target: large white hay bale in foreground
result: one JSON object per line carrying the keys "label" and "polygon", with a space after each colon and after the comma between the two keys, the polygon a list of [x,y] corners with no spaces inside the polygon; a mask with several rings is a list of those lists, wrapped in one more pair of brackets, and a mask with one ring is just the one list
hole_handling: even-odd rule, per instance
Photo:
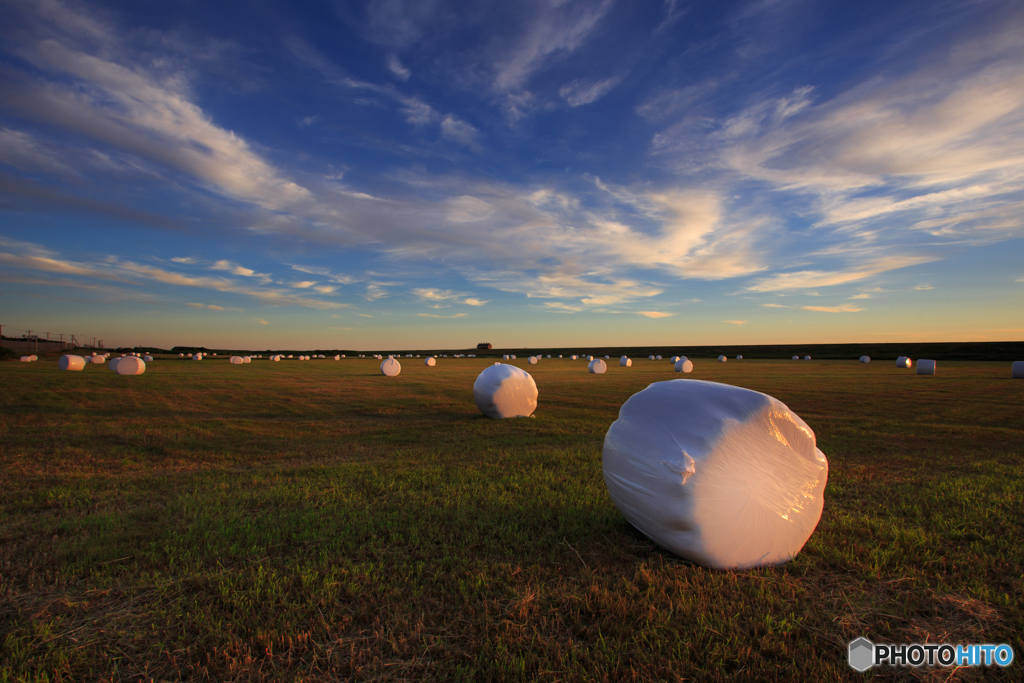
{"label": "large white hay bale in foreground", "polygon": [[383,375],[390,377],[397,376],[401,371],[401,366],[398,360],[393,358],[388,358],[381,363],[380,370]]}
{"label": "large white hay bale in foreground", "polygon": [[228,359],[230,363],[235,365],[242,364],[242,358],[238,356],[232,356]]}
{"label": "large white hay bale in foreground", "polygon": [[917,362],[917,375],[936,375],[937,361],[931,360],[919,359]]}
{"label": "large white hay bale in foreground", "polygon": [[631,359],[625,356],[624,356],[620,358],[620,366],[623,367],[631,367],[632,363]]}
{"label": "large white hay bale in foreground", "polygon": [[87,362],[85,358],[77,355],[66,354],[61,357],[58,362],[58,367],[60,370],[75,371],[83,371]]}
{"label": "large white hay bale in foreground", "polygon": [[424,361],[424,365],[430,367],[436,366],[436,362],[435,358],[431,357],[427,357]]}
{"label": "large white hay bale in foreground", "polygon": [[903,356],[899,356],[896,361],[896,368],[906,369],[912,367],[912,360],[907,357]]}
{"label": "large white hay bale in foreground", "polygon": [[1024,379],[1024,361],[1016,361],[1012,363],[1011,370],[1011,378],[1020,378]]}
{"label": "large white hay bale in foreground", "polygon": [[821,516],[828,471],[827,459],[816,446],[814,433],[805,422],[774,397],[738,387],[699,380],[676,380],[653,383],[626,401],[604,439],[603,474],[612,500],[627,520],[653,541],[685,559],[714,568],[739,569],[783,563],[797,555],[812,534]]}
{"label": "large white hay bale in foreground", "polygon": [[725,355],[721,355],[718,357],[718,361],[721,363],[726,363],[728,359],[727,358]]}
{"label": "large white hay bale in foreground", "polygon": [[687,374],[693,371],[693,363],[688,359],[684,356],[679,359],[674,365],[675,372],[687,373]]}
{"label": "large white hay bale in foreground", "polygon": [[117,374],[122,375],[140,375],[144,373],[146,369],[146,364],[142,359],[135,357],[127,357],[119,360],[116,365]]}
{"label": "large white hay bale in foreground", "polygon": [[484,369],[478,376],[473,387],[474,402],[484,415],[496,419],[518,417],[527,417],[533,414],[537,406],[538,389],[531,375],[518,367],[498,363]]}
{"label": "large white hay bale in foreground", "polygon": [[593,374],[604,374],[607,369],[607,365],[605,361],[599,358],[591,360],[588,366],[588,371]]}
{"label": "large white hay bale in foreground", "polygon": [[528,360],[529,365],[530,364],[534,364],[534,365],[538,363],[538,358],[535,356],[530,356]]}
{"label": "large white hay bale in foreground", "polygon": [[871,361],[870,357],[866,355],[860,357],[859,361],[860,363],[869,364]]}

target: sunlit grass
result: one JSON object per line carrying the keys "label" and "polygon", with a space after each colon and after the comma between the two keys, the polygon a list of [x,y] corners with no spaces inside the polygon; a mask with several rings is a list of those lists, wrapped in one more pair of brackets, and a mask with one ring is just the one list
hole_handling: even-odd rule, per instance
{"label": "sunlit grass", "polygon": [[[601,472],[601,440],[624,400],[653,381],[679,378],[664,360],[589,376],[584,361],[548,360],[529,367],[541,391],[536,419],[494,421],[481,417],[472,402],[472,381],[489,360],[444,359],[433,369],[406,358],[399,378],[382,378],[373,360],[228,364],[225,360],[153,362],[142,377],[119,377],[105,368],[60,374],[53,362],[0,364],[0,516],[0,680],[167,679],[704,680],[830,680],[857,678],[846,664],[846,642],[862,635],[878,642],[1010,642],[1021,657],[1024,595],[1024,382],[1011,380],[1007,363],[945,363],[934,378],[882,364],[699,360],[691,378],[726,382],[769,393],[786,403],[814,428],[831,467],[823,518],[803,553],[787,566],[743,572],[714,571],[691,565],[657,548],[625,522],[607,495]],[[957,671],[956,679],[1018,676],[1019,663],[1009,671]],[[950,670],[907,670],[901,677],[949,676]]]}

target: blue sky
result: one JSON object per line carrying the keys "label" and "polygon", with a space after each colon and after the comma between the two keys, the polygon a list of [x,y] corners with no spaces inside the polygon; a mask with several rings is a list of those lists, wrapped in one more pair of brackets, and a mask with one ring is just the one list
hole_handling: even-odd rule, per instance
{"label": "blue sky", "polygon": [[371,2],[79,3],[35,0],[0,3],[0,315],[6,330],[47,330],[103,338],[108,345],[388,348],[465,347],[484,340],[499,346],[997,340],[1024,339],[1024,6],[1019,2],[705,2],[380,0]]}

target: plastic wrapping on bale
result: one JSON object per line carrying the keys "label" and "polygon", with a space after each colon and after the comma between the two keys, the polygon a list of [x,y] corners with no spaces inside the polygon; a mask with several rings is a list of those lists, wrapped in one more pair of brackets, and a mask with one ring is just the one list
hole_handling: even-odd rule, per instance
{"label": "plastic wrapping on bale", "polygon": [[143,361],[147,362],[145,363],[153,362],[154,358],[149,355],[147,355],[143,357]]}
{"label": "plastic wrapping on bale", "polygon": [[783,563],[796,556],[813,532],[821,516],[828,471],[827,459],[816,447],[814,433],[805,422],[774,397],[742,388],[698,380],[676,380],[654,383],[626,401],[604,439],[603,475],[613,502],[628,521],[657,544],[690,561],[715,568],[740,569]]}
{"label": "plastic wrapping on bale", "polygon": [[578,359],[578,356],[576,355],[571,355],[570,358],[570,360],[574,361]]}
{"label": "plastic wrapping on bale", "polygon": [[912,361],[910,358],[903,356],[899,356],[896,361],[896,368],[906,369],[912,367]]}
{"label": "plastic wrapping on bale", "polygon": [[811,356],[810,355],[807,355],[803,357],[805,361],[809,361],[811,360]]}
{"label": "plastic wrapping on bale", "polygon": [[242,364],[242,358],[238,356],[231,356],[229,359],[230,364]]}
{"label": "plastic wrapping on bale", "polygon": [[728,360],[727,357],[725,355],[721,355],[718,357],[718,361],[722,363],[728,362],[726,361]]}
{"label": "plastic wrapping on bale", "polygon": [[519,417],[530,417],[537,407],[538,390],[531,375],[518,367],[496,363],[482,370],[474,383],[473,394],[476,405],[485,416],[497,419]]}
{"label": "plastic wrapping on bale", "polygon": [[68,354],[61,356],[58,362],[59,370],[76,371],[80,371],[84,370],[87,361],[82,356]]}
{"label": "plastic wrapping on bale", "polygon": [[424,365],[430,367],[436,366],[436,362],[435,358],[431,357],[427,357],[424,361]]}
{"label": "plastic wrapping on bale", "polygon": [[90,362],[94,364],[103,364],[106,360],[105,356],[99,355],[91,357]]}
{"label": "plastic wrapping on bale", "polygon": [[241,359],[243,364],[247,364],[251,363],[251,358],[250,356],[246,356]]}
{"label": "plastic wrapping on bale", "polygon": [[20,362],[28,363],[32,362],[33,359],[29,356],[21,356],[19,360],[20,360]]}
{"label": "plastic wrapping on bale", "polygon": [[588,365],[588,371],[592,374],[604,374],[607,369],[607,365],[603,359],[592,359]]}
{"label": "plastic wrapping on bale", "polygon": [[116,372],[117,366],[123,359],[119,358],[111,359],[108,364],[108,368],[112,371]]}
{"label": "plastic wrapping on bale", "polygon": [[1011,370],[1011,377],[1024,379],[1024,361],[1016,361],[1012,363]]}
{"label": "plastic wrapping on bale", "polygon": [[860,357],[859,362],[866,364],[868,364],[871,362],[871,358],[869,356],[865,355]]}
{"label": "plastic wrapping on bale", "polygon": [[692,372],[693,367],[693,363],[688,359],[684,356],[679,359],[674,365],[675,372],[688,373]]}
{"label": "plastic wrapping on bale", "polygon": [[117,374],[122,375],[140,375],[144,373],[146,369],[146,364],[142,359],[135,357],[127,357],[119,360],[116,365]]}
{"label": "plastic wrapping on bale", "polygon": [[792,360],[797,361],[799,360],[799,356],[794,355],[792,358]]}
{"label": "plastic wrapping on bale", "polygon": [[917,375],[936,375],[937,361],[931,360],[919,359],[917,362]]}
{"label": "plastic wrapping on bale", "polygon": [[743,356],[741,355],[737,355],[736,358],[736,360],[743,360]]}
{"label": "plastic wrapping on bale", "polygon": [[631,367],[632,363],[631,359],[625,356],[624,356],[620,358],[620,366],[623,367]]}
{"label": "plastic wrapping on bale", "polygon": [[655,356],[654,355],[650,355],[649,358],[649,360],[655,360]]}
{"label": "plastic wrapping on bale", "polygon": [[401,366],[398,360],[389,357],[382,362],[380,368],[381,374],[390,377],[397,376],[401,371]]}
{"label": "plastic wrapping on bale", "polygon": [[536,356],[530,356],[528,360],[529,365],[530,364],[537,364],[538,360]]}

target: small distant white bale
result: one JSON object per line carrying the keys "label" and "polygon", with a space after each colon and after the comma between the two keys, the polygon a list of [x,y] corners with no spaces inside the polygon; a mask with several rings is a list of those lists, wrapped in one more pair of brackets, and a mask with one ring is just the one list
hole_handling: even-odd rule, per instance
{"label": "small distant white bale", "polygon": [[33,359],[29,356],[21,356],[19,360],[22,362],[28,363],[32,362]]}
{"label": "small distant white bale", "polygon": [[743,358],[743,356],[741,355],[737,355],[736,358],[736,360],[742,360]]}
{"label": "small distant white bale", "polygon": [[871,358],[869,356],[865,355],[860,357],[859,362],[863,363],[868,364],[871,362]]}
{"label": "small distant white bale", "polygon": [[202,359],[202,355],[197,353],[198,354],[196,354],[192,356],[192,360],[197,361],[201,361]]}
{"label": "small distant white bale", "polygon": [[335,361],[338,361],[342,358],[341,357],[340,355],[336,355],[334,358]]}
{"label": "small distant white bale", "polygon": [[91,358],[90,362],[94,364],[103,364],[106,360],[105,356],[100,355],[96,355]]}
{"label": "small distant white bale", "polygon": [[146,369],[146,364],[142,359],[135,357],[121,358],[116,365],[117,374],[122,375],[140,375],[144,373]]}
{"label": "small distant white bale", "polygon": [[693,363],[685,357],[681,357],[674,365],[675,372],[688,373],[692,372],[693,368]]}
{"label": "small distant white bale", "polygon": [[427,357],[424,361],[424,365],[430,367],[436,366],[436,362],[435,358],[431,357]]}
{"label": "small distant white bale", "polygon": [[346,358],[346,355],[345,354],[341,354],[341,358]]}
{"label": "small distant white bale", "polygon": [[792,360],[797,361],[799,360],[799,356],[794,355],[792,358]]}
{"label": "small distant white bale", "polygon": [[529,417],[536,410],[538,393],[536,385],[531,375],[519,367],[498,363],[484,369],[478,376],[473,387],[474,402],[485,416],[497,419],[519,417]]}
{"label": "small distant white bale", "polygon": [[570,356],[570,360],[574,361],[578,359],[578,356],[574,354]]}
{"label": "small distant white bale", "polygon": [[742,569],[783,563],[796,556],[813,533],[821,517],[828,472],[828,460],[816,446],[814,431],[784,404],[771,396],[734,386],[697,380],[675,380],[654,383],[626,401],[604,439],[603,474],[610,497],[626,519],[652,540],[682,558],[717,569]]}
{"label": "small distant white bale", "polygon": [[905,369],[912,367],[912,360],[907,357],[903,356],[899,356],[896,361],[896,367]]}
{"label": "small distant white bale", "polygon": [[631,359],[623,355],[620,359],[620,367],[631,367],[632,363]]}
{"label": "small distant white bale", "polygon": [[228,361],[232,364],[242,364],[243,361],[241,357],[237,356],[231,356]]}
{"label": "small distant white bale", "polygon": [[654,355],[650,355],[649,358],[649,360],[655,360],[655,356]]}
{"label": "small distant white bale", "polygon": [[530,364],[534,364],[534,365],[538,363],[538,360],[536,356],[530,356],[528,360],[529,365]]}
{"label": "small distant white bale", "polygon": [[807,361],[811,360],[811,356],[810,355],[806,355],[805,357],[804,355],[804,360]]}
{"label": "small distant white bale", "polygon": [[290,354],[288,355],[287,356],[288,359],[292,359],[293,357],[294,356]]}
{"label": "small distant white bale", "polygon": [[116,372],[118,364],[124,359],[121,358],[116,358],[111,360],[108,364],[108,368],[112,371]]}
{"label": "small distant white bale", "polygon": [[721,355],[718,357],[718,361],[722,363],[728,362],[726,361],[728,360],[727,357],[725,355]]}
{"label": "small distant white bale", "polygon": [[935,375],[936,373],[937,362],[933,360],[918,359],[917,364],[917,375]]}
{"label": "small distant white bale", "polygon": [[564,355],[560,354],[559,353],[558,358],[562,359],[560,358],[563,358],[563,356]]}
{"label": "small distant white bale", "polygon": [[655,356],[656,360],[662,360],[662,356],[660,355]]}
{"label": "small distant white bale", "polygon": [[270,357],[273,362],[280,362],[281,360],[281,356],[279,355],[275,355]]}
{"label": "small distant white bale", "polygon": [[549,360],[552,357],[551,354],[547,354],[546,358],[547,357]]}
{"label": "small distant white bale", "polygon": [[250,356],[244,356],[246,357],[242,357],[242,362],[243,364],[247,364],[251,363],[251,359],[252,360]]}
{"label": "small distant white bale", "polygon": [[1016,361],[1012,363],[1011,370],[1011,374],[1012,378],[1020,378],[1024,379],[1024,361]]}
{"label": "small distant white bale", "polygon": [[587,361],[590,362],[594,360],[594,356],[590,355],[587,356]]}
{"label": "small distant white bale", "polygon": [[670,359],[670,363],[674,364],[673,365],[679,360],[679,356],[674,356]]}
{"label": "small distant white bale", "polygon": [[147,355],[143,357],[143,360],[147,363],[153,362],[154,358],[151,355]]}
{"label": "small distant white bale", "polygon": [[388,358],[381,363],[380,369],[382,374],[389,377],[397,376],[401,371],[401,366],[398,360],[393,358]]}
{"label": "small distant white bale", "polygon": [[604,359],[607,360],[611,359],[609,355],[605,355]]}
{"label": "small distant white bale", "polygon": [[503,360],[507,360],[509,359],[509,355],[508,354],[504,354],[503,356]]}
{"label": "small distant white bale", "polygon": [[607,369],[607,365],[604,360],[597,358],[599,359],[593,359],[588,365],[588,371],[593,374],[604,374]]}
{"label": "small distant white bale", "polygon": [[67,354],[60,357],[58,363],[59,370],[80,371],[84,370],[87,360],[80,356]]}
{"label": "small distant white bale", "polygon": [[514,360],[518,358],[517,357],[515,354],[511,354],[510,357],[510,359]]}
{"label": "small distant white bale", "polygon": [[[183,358],[184,356],[184,354],[183,353],[179,353],[178,356],[179,358]],[[95,355],[94,353],[93,355]]]}

